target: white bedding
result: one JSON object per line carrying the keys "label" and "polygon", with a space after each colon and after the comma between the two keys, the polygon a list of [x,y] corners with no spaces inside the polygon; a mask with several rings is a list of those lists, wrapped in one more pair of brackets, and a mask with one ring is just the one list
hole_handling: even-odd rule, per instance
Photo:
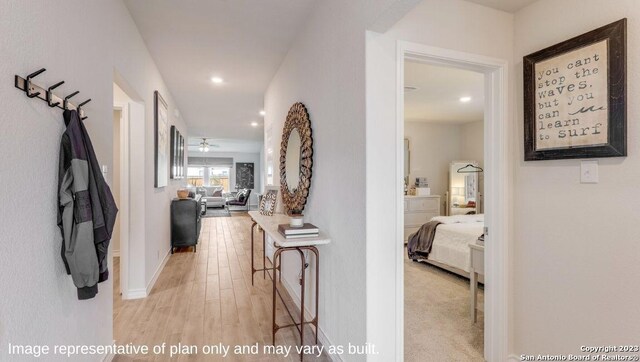
{"label": "white bedding", "polygon": [[429,254],[428,259],[448,265],[469,272],[470,266],[470,252],[469,243],[475,243],[478,238],[483,233],[484,221],[484,215],[479,215],[459,215],[447,217],[438,217],[431,219],[443,222],[437,227],[430,254]]}

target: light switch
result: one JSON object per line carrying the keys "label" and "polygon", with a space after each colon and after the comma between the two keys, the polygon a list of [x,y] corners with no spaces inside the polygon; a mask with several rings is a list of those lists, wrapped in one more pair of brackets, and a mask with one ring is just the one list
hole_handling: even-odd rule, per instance
{"label": "light switch", "polygon": [[580,179],[581,183],[599,183],[598,168],[598,161],[581,161],[581,175]]}

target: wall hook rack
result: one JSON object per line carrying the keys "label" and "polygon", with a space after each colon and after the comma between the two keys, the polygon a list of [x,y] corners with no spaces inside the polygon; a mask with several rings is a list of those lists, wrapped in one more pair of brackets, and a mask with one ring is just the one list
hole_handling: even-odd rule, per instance
{"label": "wall hook rack", "polygon": [[15,75],[15,87],[25,92],[28,98],[38,98],[46,102],[52,108],[57,107],[64,110],[70,110],[75,109],[79,112],[79,117],[83,120],[87,118],[81,106],[91,101],[91,98],[77,106],[68,101],[69,99],[79,93],[79,90],[63,98],[53,93],[53,90],[65,83],[64,81],[59,82],[47,88],[45,88],[32,82],[32,79],[46,71],[45,67],[40,69],[30,74],[24,78],[18,75]]}

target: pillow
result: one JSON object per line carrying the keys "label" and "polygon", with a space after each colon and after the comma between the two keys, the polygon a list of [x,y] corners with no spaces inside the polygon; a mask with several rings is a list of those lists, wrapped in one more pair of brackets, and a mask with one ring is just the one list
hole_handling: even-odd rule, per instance
{"label": "pillow", "polygon": [[213,192],[212,197],[222,197],[222,190],[218,189]]}
{"label": "pillow", "polygon": [[206,189],[202,187],[198,187],[196,190],[196,193],[202,195],[204,197],[208,196],[207,195]]}
{"label": "pillow", "polygon": [[239,191],[237,195],[237,200],[240,202],[244,202],[246,197],[246,190],[244,189],[240,191]]}

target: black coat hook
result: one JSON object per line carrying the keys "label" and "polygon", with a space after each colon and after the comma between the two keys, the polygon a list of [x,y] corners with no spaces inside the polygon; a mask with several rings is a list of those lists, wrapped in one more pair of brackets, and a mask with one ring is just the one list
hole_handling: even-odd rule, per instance
{"label": "black coat hook", "polygon": [[26,78],[26,83],[25,87],[27,96],[30,98],[34,98],[40,95],[40,91],[32,94],[31,91],[31,79],[46,71],[46,69],[45,68],[41,68],[41,69],[28,75]]}
{"label": "black coat hook", "polygon": [[68,100],[72,97],[80,93],[78,92],[80,91],[76,91],[72,93],[64,98],[63,103],[63,108],[64,110],[68,110]]}
{"label": "black coat hook", "polygon": [[[79,115],[81,115],[81,107],[90,102],[92,100],[90,99],[87,100],[79,104],[77,108]],[[87,119],[89,117],[81,117],[81,120]]]}
{"label": "black coat hook", "polygon": [[47,93],[47,102],[50,107],[55,107],[59,105],[60,103],[61,102],[52,103],[52,90],[56,88],[65,83],[64,81],[61,81],[48,88]]}

